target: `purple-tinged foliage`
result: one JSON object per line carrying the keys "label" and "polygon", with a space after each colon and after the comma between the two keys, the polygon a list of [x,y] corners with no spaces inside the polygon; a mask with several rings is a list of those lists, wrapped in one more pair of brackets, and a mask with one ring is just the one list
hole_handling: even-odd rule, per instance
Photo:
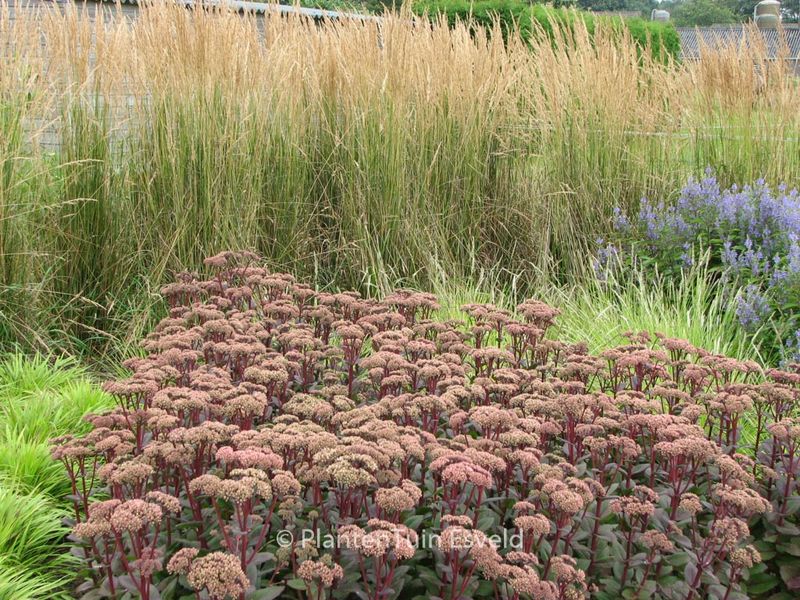
{"label": "purple-tinged foliage", "polygon": [[[465,304],[462,319],[433,321],[439,305],[431,294],[399,290],[377,302],[352,293],[319,293],[288,275],[268,272],[251,253],[225,253],[207,259],[208,280],[184,273],[162,290],[171,311],[142,342],[146,355],[123,362],[131,375],[104,385],[118,404],[111,412],[86,416],[94,429],[84,437],[66,436],[53,440],[53,457],[62,462],[72,483],[72,552],[81,559],[74,593],[83,599],[346,600],[392,600],[420,598],[509,600],[728,599],[794,597],[797,581],[784,562],[800,555],[800,364],[764,373],[758,364],[713,354],[682,340],[628,331],[626,344],[592,355],[585,344],[566,344],[551,335],[560,311],[535,300],[524,301],[514,313],[489,304]],[[747,416],[756,418],[754,444],[742,438],[742,423]]]}

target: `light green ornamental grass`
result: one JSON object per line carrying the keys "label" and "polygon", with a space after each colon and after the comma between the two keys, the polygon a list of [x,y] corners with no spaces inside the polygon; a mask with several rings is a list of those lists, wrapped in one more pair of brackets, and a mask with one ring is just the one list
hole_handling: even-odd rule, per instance
{"label": "light green ornamental grass", "polygon": [[697,267],[683,273],[679,279],[667,281],[658,276],[648,276],[641,272],[632,274],[623,281],[615,280],[613,276],[603,283],[595,279],[580,286],[556,289],[547,294],[545,299],[563,311],[556,321],[559,339],[570,341],[586,341],[591,352],[598,352],[627,342],[624,334],[629,331],[640,332],[661,333],[668,337],[685,339],[699,348],[743,360],[752,360],[763,363],[761,354],[751,335],[740,326],[736,314],[735,292],[720,283],[715,283],[705,267]]}
{"label": "light green ornamental grass", "polygon": [[[563,310],[556,322],[556,336],[565,341],[586,341],[592,353],[627,343],[624,333],[645,331],[663,334],[668,337],[686,339],[695,346],[714,353],[765,364],[761,351],[754,341],[757,336],[746,332],[739,324],[736,314],[735,292],[721,284],[712,282],[705,268],[699,267],[686,272],[677,280],[667,283],[659,277],[648,278],[641,273],[637,273],[624,283],[612,280],[602,283],[596,280],[587,285],[551,291],[546,300]],[[746,447],[755,443],[755,415],[745,414],[741,440]]]}
{"label": "light green ornamental grass", "polygon": [[49,439],[67,433],[81,433],[88,426],[83,420],[85,414],[107,408],[112,399],[92,384],[85,371],[72,360],[29,357],[17,354],[0,357],[0,600],[68,598],[73,557],[62,546],[69,529],[63,522],[70,512],[65,497],[70,491],[69,481],[61,464],[50,458]]}
{"label": "light green ornamental grass", "polygon": [[[624,278],[615,278],[612,273],[605,282],[590,277],[573,286],[543,286],[535,291],[523,293],[512,282],[521,280],[521,276],[507,273],[502,276],[495,271],[482,272],[480,278],[469,284],[461,284],[442,275],[434,290],[441,306],[438,318],[464,318],[460,306],[470,303],[490,303],[512,311],[519,302],[528,297],[543,301],[562,310],[555,322],[555,338],[570,342],[586,342],[591,352],[595,353],[627,343],[624,333],[646,331],[687,340],[699,348],[743,360],[753,360],[764,364],[760,350],[753,340],[756,336],[743,331],[736,316],[735,291],[713,280],[705,267],[695,267],[681,275],[678,280],[666,281],[660,277],[649,277],[641,272],[633,272]],[[512,285],[502,286],[503,280],[511,281]]]}
{"label": "light green ornamental grass", "polygon": [[44,493],[17,493],[14,482],[0,481],[0,600],[13,600],[70,597],[66,588],[70,580],[70,568],[75,558],[61,547],[68,529],[61,523],[67,511],[56,501]]}

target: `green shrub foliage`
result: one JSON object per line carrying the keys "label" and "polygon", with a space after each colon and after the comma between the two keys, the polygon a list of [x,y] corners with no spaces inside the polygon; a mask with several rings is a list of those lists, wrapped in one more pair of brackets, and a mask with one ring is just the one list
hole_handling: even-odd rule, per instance
{"label": "green shrub foliage", "polygon": [[552,38],[555,34],[553,29],[570,32],[576,20],[583,22],[589,31],[593,32],[597,24],[608,24],[616,30],[625,29],[641,48],[650,48],[657,57],[664,58],[668,57],[677,58],[680,50],[680,42],[676,31],[670,23],[654,22],[646,21],[640,18],[598,17],[586,12],[577,11],[573,9],[561,9],[514,0],[479,0],[475,2],[464,0],[422,0],[413,4],[416,13],[434,16],[443,15],[452,26],[457,22],[472,22],[491,29],[497,22],[505,33],[511,28],[518,27],[525,39],[540,32]]}

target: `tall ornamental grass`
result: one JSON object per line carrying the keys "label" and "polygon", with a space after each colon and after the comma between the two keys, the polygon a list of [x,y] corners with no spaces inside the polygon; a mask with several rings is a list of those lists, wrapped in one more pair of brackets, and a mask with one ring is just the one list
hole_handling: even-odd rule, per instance
{"label": "tall ornamental grass", "polygon": [[248,248],[266,256],[272,266],[297,273],[322,287],[353,288],[372,294],[403,284],[432,290],[444,279],[461,288],[484,276],[524,289],[581,274],[596,237],[608,227],[613,206],[634,207],[642,196],[670,198],[689,176],[713,164],[724,179],[790,180],[799,170],[797,83],[758,46],[710,54],[699,64],[656,61],[624,31],[596,24],[591,35],[578,19],[569,30],[529,38],[478,25],[387,14],[381,19],[315,23],[299,17],[256,17],[154,4],[129,21],[108,7],[95,22],[73,6],[45,8],[41,13],[0,8],[0,308],[0,340],[37,348],[79,350],[100,345],[120,349],[154,324],[157,291],[170,274],[224,248]]}

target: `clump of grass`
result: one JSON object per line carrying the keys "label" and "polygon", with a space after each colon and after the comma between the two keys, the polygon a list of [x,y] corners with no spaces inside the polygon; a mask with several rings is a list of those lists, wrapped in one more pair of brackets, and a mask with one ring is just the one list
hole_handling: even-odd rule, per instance
{"label": "clump of grass", "polygon": [[5,397],[5,401],[1,409],[0,419],[12,434],[23,435],[26,440],[37,442],[45,442],[55,434],[66,432],[78,434],[81,432],[80,420],[86,414],[108,405],[108,397],[88,381],[79,379],[62,386],[26,394]]}
{"label": "clump of grass", "polygon": [[25,599],[70,598],[65,588],[71,580],[70,571],[77,562],[73,556],[64,550],[62,544],[68,531],[61,523],[67,512],[61,504],[45,494],[28,492],[18,494],[13,485],[0,480],[0,598],[10,600]]}
{"label": "clump of grass", "polygon": [[55,357],[51,360],[46,357],[39,355],[31,357],[20,352],[3,355],[0,361],[0,394],[5,399],[12,398],[16,399],[43,392],[57,390],[82,379],[86,376],[86,372],[79,364],[75,358],[67,357]]}
{"label": "clump of grass", "polygon": [[112,400],[91,382],[87,373],[74,359],[62,358],[51,360],[43,356],[27,356],[17,353],[0,357],[0,474],[31,489],[47,490],[64,484],[64,472],[49,459],[48,442],[53,437],[65,434],[80,434],[89,426],[81,420],[85,415],[108,407]]}
{"label": "clump of grass", "polygon": [[273,268],[292,271],[324,288],[355,288],[371,294],[398,286],[434,289],[440,269],[464,283],[492,270],[518,274],[515,284],[524,289],[580,275],[595,237],[606,229],[614,206],[631,206],[643,196],[670,198],[687,178],[713,164],[724,179],[748,180],[756,173],[776,183],[800,172],[798,86],[758,45],[709,55],[699,65],[654,59],[623,29],[597,24],[591,33],[578,19],[568,28],[526,40],[513,29],[504,36],[483,25],[387,14],[382,20],[323,22],[273,16],[258,20],[221,10],[188,10],[165,3],[144,7],[134,22],[110,11],[94,23],[73,6],[36,15],[18,10],[15,19],[0,19],[0,268],[0,341],[87,354],[89,349],[124,347],[149,327],[162,308],[155,293],[174,271],[199,265],[203,257],[225,248],[249,248],[267,257]]}
{"label": "clump of grass", "polygon": [[27,492],[35,490],[54,498],[60,498],[69,492],[69,482],[65,479],[63,468],[60,464],[53,461],[47,446],[40,442],[27,439],[24,432],[14,434],[8,430],[2,434],[0,445],[0,472],[6,479],[8,485],[13,485],[15,489]]}
{"label": "clump of grass", "polygon": [[718,279],[714,282],[702,265],[683,272],[676,279],[664,278],[640,271],[628,275],[625,280],[617,280],[610,271],[606,280],[590,279],[582,285],[556,289],[547,294],[547,299],[562,308],[564,313],[559,323],[559,333],[565,339],[573,341],[586,341],[593,352],[615,347],[625,341],[624,333],[632,331],[660,332],[668,336],[684,339],[711,352],[746,360],[760,361],[762,357],[750,334],[743,330],[739,324],[733,295]]}
{"label": "clump of grass", "polygon": [[28,357],[22,354],[0,356],[0,599],[37,599],[69,597],[66,591],[71,580],[70,570],[75,563],[63,545],[68,530],[61,524],[67,513],[64,497],[70,492],[70,484],[62,464],[51,459],[49,444],[51,438],[69,433],[78,435],[89,426],[82,419],[84,415],[107,408],[112,400],[91,382],[85,370],[72,359],[51,359],[41,356]]}

